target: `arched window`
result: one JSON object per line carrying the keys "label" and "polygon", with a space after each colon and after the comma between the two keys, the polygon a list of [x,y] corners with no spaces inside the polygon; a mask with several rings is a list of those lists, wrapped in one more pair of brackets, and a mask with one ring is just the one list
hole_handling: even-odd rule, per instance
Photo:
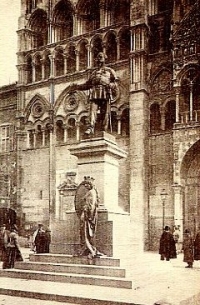
{"label": "arched window", "polygon": [[117,46],[116,37],[112,32],[107,38],[106,49],[107,61],[110,63],[115,62],[117,59]]}
{"label": "arched window", "polygon": [[67,64],[67,68],[69,73],[72,73],[76,71],[76,57],[75,48],[74,46],[70,46],[68,51]]}
{"label": "arched window", "polygon": [[105,7],[105,9],[107,12],[109,23],[108,21],[108,26],[113,24],[122,23],[129,24],[130,18],[130,1],[128,0],[107,0]]}
{"label": "arched window", "polygon": [[57,50],[55,58],[55,76],[59,76],[64,75],[64,61],[63,50],[59,49],[60,50]]}
{"label": "arched window", "polygon": [[32,39],[33,43],[32,48],[38,48],[47,44],[48,38],[48,29],[47,18],[47,14],[44,10],[40,9],[37,9],[32,15],[29,22],[29,25],[32,31]]}
{"label": "arched window", "polygon": [[82,118],[81,116],[80,125],[80,133],[82,136],[85,132],[87,127],[88,120],[88,117],[87,116],[83,116]]}
{"label": "arched window", "polygon": [[130,118],[129,109],[127,108],[123,110],[121,118],[121,133],[124,137],[125,136],[129,135],[130,132],[129,127],[129,122]]}
{"label": "arched window", "polygon": [[111,121],[109,122],[112,126],[112,133],[117,133],[118,129],[118,125],[117,114],[115,111],[111,111]]}
{"label": "arched window", "polygon": [[83,41],[80,45],[79,61],[79,70],[83,70],[87,69],[87,63],[88,59],[87,54],[87,42]]}
{"label": "arched window", "polygon": [[72,7],[70,1],[66,0],[60,0],[55,7],[53,15],[53,19],[55,35],[56,42],[71,37],[73,34],[73,12]]}
{"label": "arched window", "polygon": [[50,142],[50,134],[51,126],[48,122],[48,124],[46,124],[45,129],[45,145],[48,146],[49,146]]}
{"label": "arched window", "polygon": [[129,57],[130,49],[130,31],[127,29],[123,31],[120,36],[120,58],[121,60],[126,59],[130,58]]}
{"label": "arched window", "polygon": [[75,120],[74,118],[70,118],[68,122],[68,138],[71,139],[75,139],[76,137],[76,133]]}
{"label": "arched window", "polygon": [[36,147],[41,147],[42,146],[43,136],[42,129],[41,125],[39,125],[37,126],[36,135]]}
{"label": "arched window", "polygon": [[81,24],[82,32],[78,34],[81,34],[95,30],[99,28],[100,26],[100,15],[99,0],[83,0],[79,1],[77,8],[79,12],[79,16]]}
{"label": "arched window", "polygon": [[57,142],[62,143],[64,142],[64,131],[63,124],[62,120],[58,120],[56,123],[56,138]]}
{"label": "arched window", "polygon": [[32,83],[32,58],[30,55],[27,59],[26,69],[27,73],[27,81],[28,85],[30,83]]}
{"label": "arched window", "polygon": [[30,148],[34,148],[34,130],[30,130],[29,133],[29,146]]}
{"label": "arched window", "polygon": [[49,56],[51,54],[47,53],[45,56],[44,63],[44,78],[47,79],[50,77],[51,69],[51,64]]}
{"label": "arched window", "polygon": [[93,60],[93,66],[96,66],[96,59],[99,52],[103,52],[102,39],[100,37],[96,37],[93,42],[92,54]]}
{"label": "arched window", "polygon": [[41,56],[39,55],[37,55],[35,59],[35,81],[40,81],[42,78],[42,71]]}
{"label": "arched window", "polygon": [[176,121],[176,105],[175,101],[170,101],[166,104],[165,111],[165,130],[172,130],[173,126]]}
{"label": "arched window", "polygon": [[150,29],[149,36],[149,50],[150,54],[156,53],[159,52],[160,48],[160,41],[159,28],[159,24],[154,20],[149,20],[149,25]]}
{"label": "arched window", "polygon": [[150,132],[153,133],[160,132],[161,128],[161,121],[160,106],[156,103],[154,104],[152,104],[150,108]]}

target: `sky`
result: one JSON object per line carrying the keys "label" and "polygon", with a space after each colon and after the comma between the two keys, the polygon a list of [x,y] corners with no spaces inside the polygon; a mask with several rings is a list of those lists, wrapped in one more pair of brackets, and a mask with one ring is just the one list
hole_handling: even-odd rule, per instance
{"label": "sky", "polygon": [[18,28],[18,18],[20,14],[20,4],[21,0],[0,0],[0,86],[11,84],[17,81],[17,70],[16,66],[17,62],[17,58],[16,54],[17,50],[17,34],[16,32]]}

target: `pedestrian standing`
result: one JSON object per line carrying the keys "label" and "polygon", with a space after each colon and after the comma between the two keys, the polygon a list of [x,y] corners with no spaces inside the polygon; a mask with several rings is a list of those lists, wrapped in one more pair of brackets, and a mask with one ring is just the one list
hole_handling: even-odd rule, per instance
{"label": "pedestrian standing", "polygon": [[194,243],[194,260],[198,260],[196,261],[200,260],[200,228],[199,226],[198,231],[195,238]]}
{"label": "pedestrian standing", "polygon": [[50,229],[46,229],[45,234],[45,249],[44,253],[49,253],[50,249],[51,237],[51,230]]}
{"label": "pedestrian standing", "polygon": [[180,235],[180,230],[179,226],[174,226],[174,230],[173,235],[176,247],[176,252],[177,254],[181,253],[181,247],[182,249],[180,241],[180,237],[181,233]]}
{"label": "pedestrian standing", "polygon": [[160,259],[163,260],[169,261],[170,259],[175,258],[177,257],[176,250],[175,242],[173,236],[174,235],[170,232],[170,228],[169,226],[165,226],[164,231],[161,236],[160,241],[159,254],[161,255]]}
{"label": "pedestrian standing", "polygon": [[45,253],[46,239],[46,234],[44,229],[43,228],[43,224],[38,224],[38,228],[33,234],[33,245],[35,249],[35,252],[38,253]]}
{"label": "pedestrian standing", "polygon": [[189,230],[187,228],[184,233],[183,242],[183,250],[184,256],[183,261],[187,263],[188,265],[184,268],[192,268],[193,266],[194,259],[194,255],[193,246],[194,246],[193,239]]}
{"label": "pedestrian standing", "polygon": [[4,223],[2,226],[1,224],[0,231],[0,261],[4,262],[3,263],[3,268],[4,270],[4,266],[6,258],[6,252],[8,241],[9,232],[10,231],[6,230],[6,226]]}
{"label": "pedestrian standing", "polygon": [[16,225],[13,225],[11,228],[11,232],[9,235],[8,243],[7,245],[6,258],[4,266],[4,269],[10,268],[14,268],[15,262],[16,261],[21,261],[23,260],[19,245],[18,236],[18,229]]}

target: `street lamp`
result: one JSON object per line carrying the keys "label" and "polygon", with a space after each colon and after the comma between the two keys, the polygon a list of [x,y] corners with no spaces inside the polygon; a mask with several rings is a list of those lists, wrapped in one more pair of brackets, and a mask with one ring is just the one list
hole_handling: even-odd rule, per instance
{"label": "street lamp", "polygon": [[167,193],[165,189],[162,189],[160,195],[162,203],[163,208],[162,223],[162,227],[164,231],[165,219],[165,202],[168,194]]}

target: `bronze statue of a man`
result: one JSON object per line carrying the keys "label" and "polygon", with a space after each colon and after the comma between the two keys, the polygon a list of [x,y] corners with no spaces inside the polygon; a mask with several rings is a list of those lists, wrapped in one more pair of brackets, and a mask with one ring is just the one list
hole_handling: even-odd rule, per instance
{"label": "bronze statue of a man", "polygon": [[97,63],[98,67],[94,70],[89,78],[85,83],[81,84],[72,84],[70,90],[72,92],[78,90],[89,90],[90,114],[89,125],[85,133],[89,135],[94,133],[94,129],[97,118],[97,112],[100,111],[101,125],[102,130],[107,131],[109,124],[111,130],[111,102],[113,99],[113,95],[117,88],[115,71],[109,67],[105,67],[105,61],[106,57],[103,52],[99,52],[97,56]]}

